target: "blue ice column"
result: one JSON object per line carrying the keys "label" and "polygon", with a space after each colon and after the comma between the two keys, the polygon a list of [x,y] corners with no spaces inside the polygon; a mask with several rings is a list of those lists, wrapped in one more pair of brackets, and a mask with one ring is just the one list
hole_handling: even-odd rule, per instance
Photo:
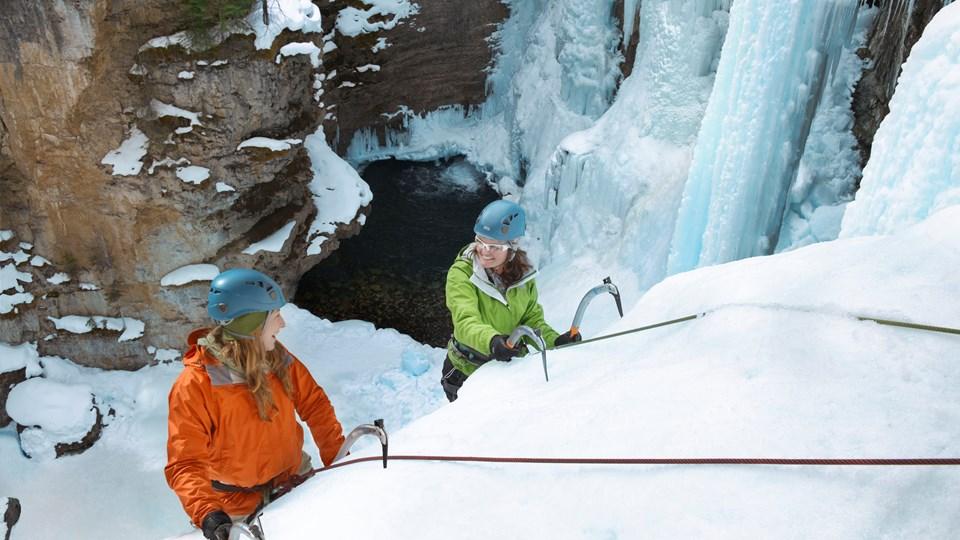
{"label": "blue ice column", "polygon": [[777,242],[785,204],[821,93],[832,74],[844,45],[850,40],[856,21],[858,0],[800,0],[772,2],[768,0],[736,0],[732,6],[729,25],[713,89],[700,130],[675,227],[667,268],[668,274],[772,252]]}

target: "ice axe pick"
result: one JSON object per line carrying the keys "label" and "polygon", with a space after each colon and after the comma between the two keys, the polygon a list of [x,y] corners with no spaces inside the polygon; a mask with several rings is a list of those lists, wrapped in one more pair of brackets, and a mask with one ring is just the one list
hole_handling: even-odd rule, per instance
{"label": "ice axe pick", "polygon": [[572,324],[569,331],[572,338],[579,333],[579,329],[587,307],[595,297],[605,292],[609,292],[614,297],[619,314],[622,319],[623,315],[621,297],[617,286],[613,284],[609,276],[603,279],[603,283],[591,289],[584,295],[579,304]]}

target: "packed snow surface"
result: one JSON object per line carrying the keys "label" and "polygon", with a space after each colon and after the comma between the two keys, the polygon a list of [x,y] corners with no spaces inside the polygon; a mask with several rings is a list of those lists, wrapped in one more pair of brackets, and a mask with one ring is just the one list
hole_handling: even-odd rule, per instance
{"label": "packed snow surface", "polygon": [[409,0],[362,0],[368,7],[361,9],[351,6],[343,8],[338,14],[336,22],[336,29],[340,34],[350,37],[355,37],[361,34],[371,33],[394,28],[404,19],[419,12],[419,5]]}
{"label": "packed snow surface", "polygon": [[18,384],[10,392],[6,406],[7,412],[16,423],[25,426],[39,426],[47,431],[60,434],[78,434],[77,440],[81,439],[93,424],[95,416],[92,410],[92,393],[90,387],[83,385],[69,385],[52,381],[39,377],[35,377]]}
{"label": "packed snow surface", "polygon": [[26,343],[14,346],[0,342],[0,374],[26,368],[26,374],[28,377],[38,375],[40,370],[40,366],[37,360],[37,353],[36,346],[30,343]]}
{"label": "packed snow surface", "polygon": [[951,4],[937,13],[912,49],[897,83],[897,88],[890,102],[890,111],[878,128],[871,151],[871,157],[864,169],[861,187],[844,215],[841,233],[844,237],[874,234],[888,234],[920,221],[940,209],[960,203],[960,65],[960,4]]}
{"label": "packed snow surface", "polygon": [[[960,286],[952,277],[960,261],[960,207],[954,207],[899,235],[834,241],[768,257],[750,259],[676,275],[655,286],[616,323],[602,329],[607,334],[689,314],[706,313],[694,321],[548,353],[551,381],[544,381],[539,355],[482,367],[464,385],[458,401],[391,433],[390,448],[394,454],[548,457],[670,457],[891,458],[960,456],[960,405],[955,390],[960,378],[954,359],[960,349],[958,336],[881,326],[855,319],[853,313],[956,327],[960,312]],[[348,538],[448,538],[453,529],[459,538],[743,538],[951,538],[960,524],[953,508],[960,491],[960,470],[946,467],[579,466],[394,462],[385,471],[377,461],[322,473],[267,509],[263,524],[269,538],[279,540],[319,535]],[[547,312],[557,314],[555,298],[578,273],[605,271],[576,264],[542,282]],[[353,456],[378,455],[380,446],[374,442]]]}

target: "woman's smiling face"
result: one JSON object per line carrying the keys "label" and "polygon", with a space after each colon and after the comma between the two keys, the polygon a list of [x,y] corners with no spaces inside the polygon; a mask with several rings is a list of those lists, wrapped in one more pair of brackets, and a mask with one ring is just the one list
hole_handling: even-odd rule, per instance
{"label": "woman's smiling face", "polygon": [[476,250],[479,262],[483,268],[492,269],[499,267],[505,263],[509,255],[509,244],[480,236],[477,236],[475,240]]}

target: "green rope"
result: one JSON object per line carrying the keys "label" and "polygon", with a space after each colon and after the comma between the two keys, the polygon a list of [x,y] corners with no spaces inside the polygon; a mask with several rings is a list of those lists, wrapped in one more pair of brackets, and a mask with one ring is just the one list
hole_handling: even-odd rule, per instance
{"label": "green rope", "polygon": [[892,326],[925,331],[951,334],[956,335],[960,335],[960,329],[955,328],[935,326],[908,322],[881,319],[864,316],[854,316],[861,321],[871,321],[883,325]]}
{"label": "green rope", "polygon": [[[723,307],[723,306],[696,314],[657,323],[628,330],[562,345],[555,347],[554,351],[603,340],[619,337],[630,334],[667,326],[700,318]],[[867,316],[853,315],[858,321],[868,321],[883,325],[917,330],[956,335],[960,335],[960,329],[956,328],[936,326],[902,321],[882,319]],[[791,309],[799,311],[809,311],[811,310],[792,308],[788,306],[776,306],[777,309]]]}

